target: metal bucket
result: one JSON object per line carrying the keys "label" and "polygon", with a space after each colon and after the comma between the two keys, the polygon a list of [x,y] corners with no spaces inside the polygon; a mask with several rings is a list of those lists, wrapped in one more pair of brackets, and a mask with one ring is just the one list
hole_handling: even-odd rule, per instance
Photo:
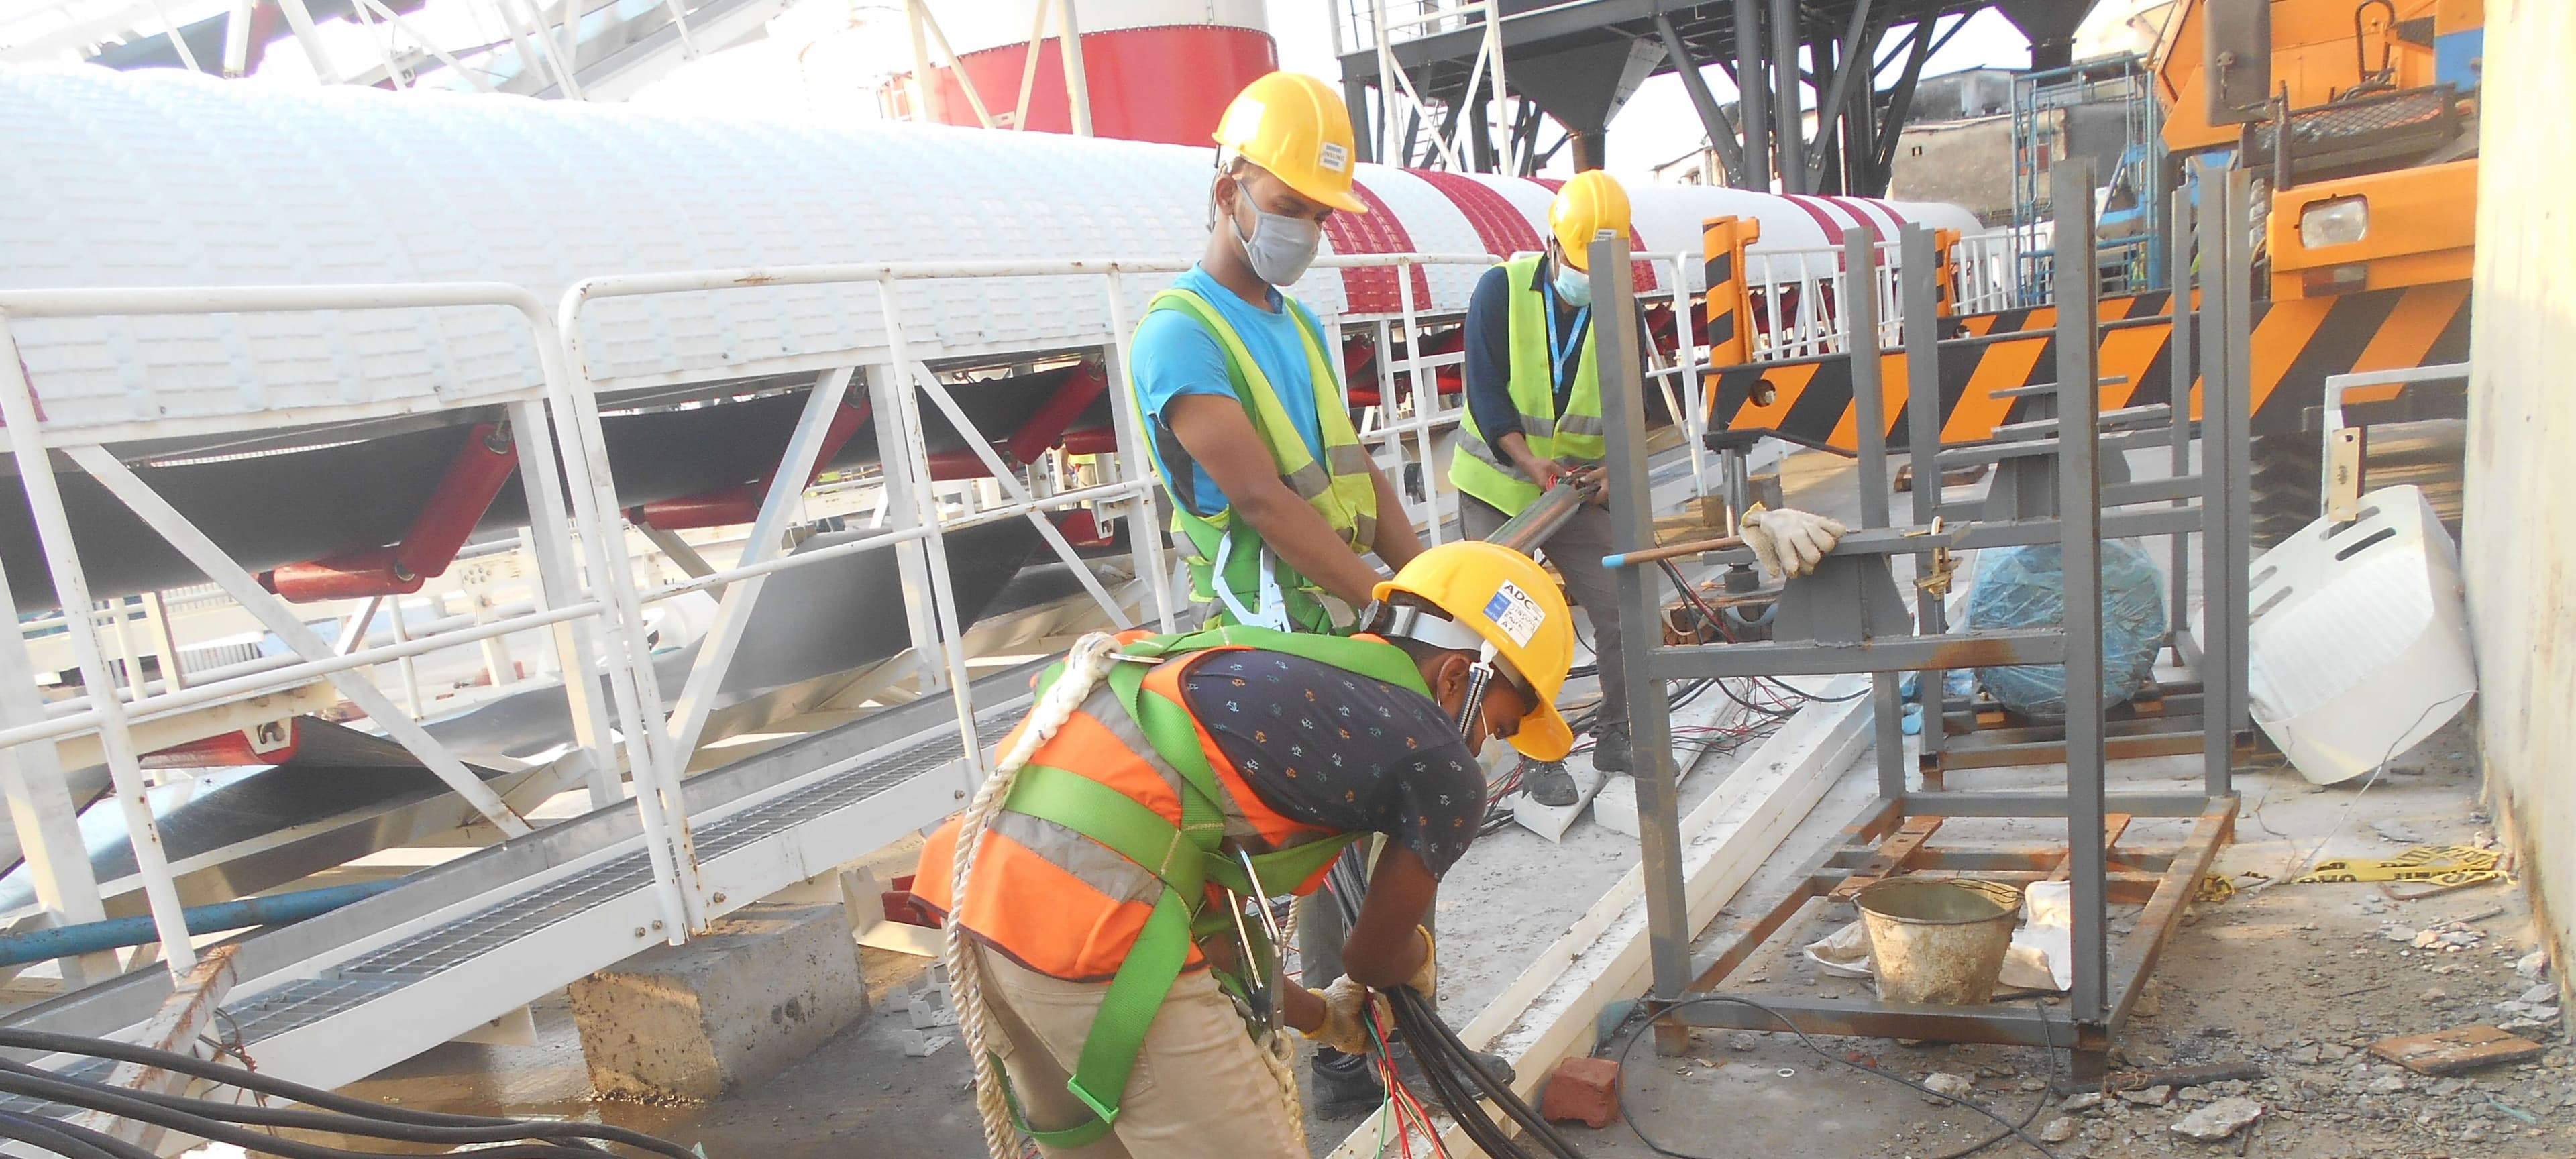
{"label": "metal bucket", "polygon": [[1877,994],[1882,1001],[1907,1004],[1974,1005],[1989,1002],[2008,950],[2021,905],[2020,890],[2008,885],[1977,880],[1894,878],[1869,885],[1856,895],[1874,961]]}

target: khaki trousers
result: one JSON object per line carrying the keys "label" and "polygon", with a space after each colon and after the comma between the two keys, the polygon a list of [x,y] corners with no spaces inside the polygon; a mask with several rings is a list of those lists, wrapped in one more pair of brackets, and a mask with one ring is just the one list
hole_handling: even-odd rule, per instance
{"label": "khaki trousers", "polygon": [[[1043,1149],[1050,1159],[1198,1159],[1221,1154],[1230,1159],[1308,1159],[1277,1081],[1232,1004],[1205,969],[1178,977],[1148,1031],[1110,1135],[1078,1149]],[[1066,1089],[1108,984],[1064,982],[1029,970],[984,947],[980,950],[987,980],[984,996],[998,1038],[989,1045],[1000,1055],[1025,1118],[1038,1129],[1059,1129],[1086,1121],[1091,1113]]]}

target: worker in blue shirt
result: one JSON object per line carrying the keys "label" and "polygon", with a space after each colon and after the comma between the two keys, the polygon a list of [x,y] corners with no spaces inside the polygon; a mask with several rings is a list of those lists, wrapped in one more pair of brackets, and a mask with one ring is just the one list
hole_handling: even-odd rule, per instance
{"label": "worker in blue shirt", "polygon": [[1274,72],[1253,82],[1231,103],[1218,128],[1218,170],[1210,196],[1213,229],[1201,262],[1153,298],[1131,341],[1129,361],[1133,395],[1187,555],[1193,600],[1209,605],[1209,621],[1313,632],[1345,631],[1383,574],[1363,557],[1373,551],[1389,568],[1400,568],[1423,549],[1398,497],[1357,439],[1331,351],[1312,312],[1280,291],[1302,277],[1320,246],[1322,223],[1336,212],[1365,213],[1368,207],[1353,191],[1353,134],[1342,98],[1314,77]]}

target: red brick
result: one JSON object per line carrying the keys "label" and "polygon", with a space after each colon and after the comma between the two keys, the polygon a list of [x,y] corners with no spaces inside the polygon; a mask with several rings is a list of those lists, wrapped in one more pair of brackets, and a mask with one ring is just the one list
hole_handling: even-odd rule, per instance
{"label": "red brick", "polygon": [[1541,1115],[1549,1121],[1579,1121],[1595,1129],[1609,1126],[1618,1117],[1618,1087],[1621,1066],[1614,1060],[1578,1057],[1563,1061],[1550,1076],[1545,1085],[1541,1105]]}

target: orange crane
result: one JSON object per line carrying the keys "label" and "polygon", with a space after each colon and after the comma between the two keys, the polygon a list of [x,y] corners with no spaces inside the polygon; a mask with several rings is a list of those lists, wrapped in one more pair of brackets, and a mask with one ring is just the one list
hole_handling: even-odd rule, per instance
{"label": "orange crane", "polygon": [[[2254,171],[2262,232],[2251,350],[2257,542],[2271,542],[2317,516],[2321,447],[2316,413],[2327,376],[2463,361],[2467,357],[2477,169],[2476,136],[2483,0],[2183,0],[2173,8],[2153,60],[2169,162],[2177,171],[2211,156]],[[2013,389],[2049,380],[2052,362],[2043,357],[2055,311],[2046,306],[1959,317],[1940,351],[1945,442],[1973,442],[2023,415]],[[1851,451],[1856,445],[1848,355],[1735,365],[1706,379],[1712,428],[1766,432],[1805,445]],[[2434,484],[2438,502],[2457,503],[2458,410],[2446,400],[2400,395],[2394,387],[2348,393],[2347,420],[2373,426],[2373,485],[2400,480]],[[2126,381],[2105,390],[2105,409],[2171,400],[2170,294],[2159,292],[2103,300],[2100,373]],[[1904,359],[1883,355],[1892,448],[1903,446]],[[1711,313],[1730,308],[1712,295]]]}

